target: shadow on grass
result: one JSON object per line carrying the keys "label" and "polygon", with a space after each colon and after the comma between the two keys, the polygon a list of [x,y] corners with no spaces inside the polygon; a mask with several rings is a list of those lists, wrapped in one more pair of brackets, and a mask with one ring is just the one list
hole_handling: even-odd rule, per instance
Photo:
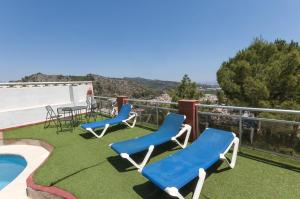
{"label": "shadow on grass", "polygon": [[[165,192],[157,187],[153,184],[150,182],[148,181],[144,183],[143,184],[134,186],[133,189],[141,198],[146,199],[169,199],[174,198],[170,196]],[[192,195],[197,183],[197,180],[195,179],[180,190],[180,192],[186,199],[189,194],[191,194]],[[205,198],[206,199],[211,199],[211,198],[202,193],[201,192],[201,197]],[[193,197],[188,197],[191,198]]]}
{"label": "shadow on grass", "polygon": [[154,127],[148,126],[144,124],[137,123],[135,126],[136,126],[143,129],[151,131],[157,131],[158,130],[157,127]]}
{"label": "shadow on grass", "polygon": [[106,162],[107,161],[103,161],[98,163],[97,164],[91,165],[87,167],[80,169],[79,170],[74,172],[59,179],[51,183],[50,186],[52,186],[56,184],[69,178],[70,177],[71,177],[81,172],[89,169],[100,165]]}
{"label": "shadow on grass", "polygon": [[[109,127],[105,133],[104,136],[108,134],[119,130],[126,129],[127,127],[128,126],[121,124],[123,125],[117,125]],[[95,135],[94,135],[88,131],[87,131],[83,129],[81,129],[85,132],[80,134],[79,135],[85,139],[92,139],[96,138]],[[103,129],[98,129],[100,130],[96,130],[95,133],[99,135],[100,135]]]}
{"label": "shadow on grass", "polygon": [[70,128],[63,128],[62,130],[58,130],[56,133],[58,134],[67,132],[72,133],[74,132],[74,128],[72,127],[68,127]]}
{"label": "shadow on grass", "polygon": [[148,181],[144,183],[139,185],[135,185],[133,188],[133,189],[141,198],[148,199],[166,199],[171,198],[165,192],[157,187],[153,184],[150,182]]}
{"label": "shadow on grass", "polygon": [[283,163],[276,161],[271,160],[256,156],[248,154],[248,153],[239,152],[238,154],[239,156],[254,160],[260,162],[274,166],[275,166],[285,169],[297,172],[300,172],[300,167],[298,167],[284,163]]}
{"label": "shadow on grass", "polygon": [[[148,199],[168,199],[172,198],[169,195],[149,181],[139,185],[134,186],[133,189],[140,197]],[[196,178],[182,188],[180,189],[180,193],[186,198],[189,194],[193,194],[194,191],[198,180],[198,176]],[[222,165],[223,161],[218,161],[218,162],[214,164],[211,168],[206,171],[207,172],[206,179],[215,173],[224,172],[229,169],[231,169],[226,167],[226,168],[218,170],[218,168]],[[205,195],[206,194],[201,194],[201,196],[207,199],[211,198]]]}
{"label": "shadow on grass", "polygon": [[[108,157],[107,160],[120,172],[125,172],[133,170],[137,170],[137,168],[133,167],[133,166],[128,160],[121,157],[122,156],[117,155],[117,156]],[[169,143],[166,143],[154,148],[153,152],[151,155],[150,159],[163,153],[167,151],[174,151],[179,149],[179,148],[176,143],[171,142],[167,142]],[[136,154],[130,155],[130,156],[134,161],[138,163],[138,164],[142,162],[147,152],[147,150],[144,151]]]}
{"label": "shadow on grass", "polygon": [[137,170],[130,162],[125,159],[124,159],[120,156],[111,156],[113,157],[108,157],[107,160],[114,168],[120,172],[125,172],[135,170]]}
{"label": "shadow on grass", "polygon": [[56,134],[67,132],[73,133],[74,129],[74,127],[69,125],[62,125],[62,129],[61,130],[59,126],[58,129],[56,125],[50,125],[45,128],[44,126],[45,131],[46,130],[50,129],[51,130],[55,130]]}
{"label": "shadow on grass", "polygon": [[41,124],[45,126],[42,128],[46,129],[57,128],[57,126],[56,125],[51,123],[52,124],[50,124],[46,126],[44,125],[46,124]]}

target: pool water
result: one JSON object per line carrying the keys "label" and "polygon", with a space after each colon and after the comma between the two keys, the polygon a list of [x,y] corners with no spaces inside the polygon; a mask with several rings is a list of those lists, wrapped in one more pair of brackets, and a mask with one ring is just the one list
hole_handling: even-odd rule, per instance
{"label": "pool water", "polygon": [[6,155],[0,155],[0,190],[2,189],[15,179],[25,168],[27,164],[26,160],[21,156],[17,155],[8,155],[4,154]]}

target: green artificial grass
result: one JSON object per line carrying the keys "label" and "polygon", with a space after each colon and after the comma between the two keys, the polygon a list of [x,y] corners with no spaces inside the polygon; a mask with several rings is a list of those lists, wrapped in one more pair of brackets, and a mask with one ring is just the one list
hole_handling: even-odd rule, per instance
{"label": "green artificial grass", "polygon": [[[94,138],[92,135],[77,127],[73,132],[63,132],[57,133],[55,128],[44,129],[42,124],[33,126],[14,130],[4,134],[5,139],[16,138],[27,138],[44,140],[54,146],[54,150],[48,160],[34,175],[34,179],[36,183],[48,186],[53,185],[62,188],[71,192],[80,199],[117,198],[123,199],[128,198],[170,198],[168,195],[151,183],[139,173],[136,169],[110,149],[109,145],[110,143],[132,138],[149,133],[149,130],[139,127],[131,129],[124,126],[118,126],[110,128],[107,134],[101,139]],[[237,161],[236,167],[231,170],[224,164],[217,164],[210,170],[201,193],[201,198],[271,198],[300,198],[300,161],[293,160],[276,156],[268,153],[260,152],[245,148],[241,148]],[[150,163],[158,160],[168,155],[176,152],[179,148],[175,144],[169,143],[160,147],[160,150],[150,159]],[[196,180],[184,187],[181,191],[187,198],[191,198],[196,182]],[[141,159],[143,154],[134,157]]]}

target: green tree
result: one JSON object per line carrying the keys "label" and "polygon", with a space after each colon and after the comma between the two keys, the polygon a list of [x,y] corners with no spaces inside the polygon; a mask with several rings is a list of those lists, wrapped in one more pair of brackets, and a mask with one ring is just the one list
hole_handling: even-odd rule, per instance
{"label": "green tree", "polygon": [[223,90],[219,90],[219,92],[218,90],[216,94],[217,96],[219,105],[220,104],[226,103],[225,102],[225,95]]}
{"label": "green tree", "polygon": [[202,95],[201,94],[197,85],[197,84],[190,79],[187,74],[185,74],[182,79],[180,85],[173,91],[172,96],[172,101],[177,101],[181,99],[200,99],[198,98]]}
{"label": "green tree", "polygon": [[297,42],[292,41],[288,44],[286,41],[277,39],[273,42],[268,42],[262,39],[255,39],[249,47],[238,52],[234,57],[223,63],[217,73],[217,80],[230,104],[260,107],[285,107],[288,105],[300,104],[300,48]]}

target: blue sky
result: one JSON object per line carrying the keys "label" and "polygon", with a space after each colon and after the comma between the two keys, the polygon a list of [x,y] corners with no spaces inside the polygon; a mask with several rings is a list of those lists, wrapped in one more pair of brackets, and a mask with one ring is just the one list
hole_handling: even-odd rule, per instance
{"label": "blue sky", "polygon": [[238,50],[247,47],[255,37],[260,36],[269,41],[279,38],[300,42],[300,0],[294,0],[194,0],[99,0],[95,1],[85,0],[80,1],[72,0],[0,0],[0,81],[15,80],[32,73],[41,72],[51,74],[69,74],[78,75],[93,73],[112,77],[137,76],[154,79],[173,80],[179,81],[185,72],[195,81],[199,82],[216,81],[216,73],[222,62],[235,55]]}

